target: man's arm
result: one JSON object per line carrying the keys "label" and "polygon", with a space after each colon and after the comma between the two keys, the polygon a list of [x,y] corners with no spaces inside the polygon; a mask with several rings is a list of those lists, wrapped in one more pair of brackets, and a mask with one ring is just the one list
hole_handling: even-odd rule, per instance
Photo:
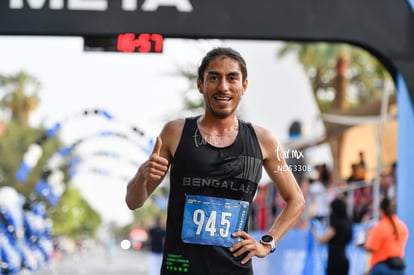
{"label": "man's arm", "polygon": [[166,124],[156,140],[153,151],[149,159],[142,164],[133,178],[128,182],[127,189],[125,200],[129,209],[133,210],[143,206],[145,202],[163,180],[167,172],[179,141],[183,125],[183,120],[175,120],[177,121],[172,121]]}
{"label": "man's arm", "polygon": [[305,207],[305,200],[302,192],[292,173],[286,163],[282,147],[278,140],[266,129],[256,126],[255,128],[257,132],[262,149],[264,161],[264,168],[286,204],[271,226],[267,233],[272,236],[277,244],[283,236],[294,226],[300,216],[303,212]]}
{"label": "man's arm", "polygon": [[[287,204],[273,223],[267,234],[272,236],[276,245],[296,222],[304,210],[305,206],[305,200],[302,192],[293,175],[286,165],[280,145],[277,139],[272,135],[270,131],[258,126],[254,126],[262,151],[265,170]],[[230,249],[234,256],[237,257],[247,253],[241,262],[243,264],[247,263],[254,255],[262,258],[269,254],[271,250],[270,246],[261,243],[257,241],[250,235],[242,230],[233,234],[234,237],[240,237],[244,239],[234,245]],[[279,173],[278,167],[284,167]]]}

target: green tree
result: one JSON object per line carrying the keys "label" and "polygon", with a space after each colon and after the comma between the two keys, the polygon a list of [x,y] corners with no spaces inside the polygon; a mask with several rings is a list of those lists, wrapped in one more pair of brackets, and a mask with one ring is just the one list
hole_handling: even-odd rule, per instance
{"label": "green tree", "polygon": [[390,80],[391,76],[380,61],[375,57],[363,49],[358,47],[347,44],[323,43],[300,43],[290,42],[285,44],[277,53],[278,58],[284,57],[288,54],[292,53],[296,55],[310,81],[313,92],[322,113],[323,112],[330,112],[334,110],[344,110],[358,107],[371,100],[380,98],[383,90],[382,87],[385,80]]}
{"label": "green tree", "polygon": [[0,86],[5,92],[5,96],[1,99],[0,103],[3,108],[10,111],[12,120],[24,126],[28,126],[28,122],[30,113],[34,111],[37,107],[39,103],[39,99],[37,92],[40,86],[40,83],[35,77],[31,76],[24,72],[20,72],[16,75],[6,76],[0,76]]}
{"label": "green tree", "polygon": [[23,158],[24,155],[31,144],[42,141],[40,137],[44,136],[45,130],[43,127],[30,127],[28,123],[30,115],[37,107],[40,101],[37,92],[41,85],[39,81],[34,77],[22,71],[14,75],[5,76],[0,74],[0,107],[3,113],[10,115],[8,121],[3,122],[5,129],[0,139],[0,149],[1,153],[0,166],[0,186],[5,185],[11,186],[26,197],[31,199],[35,197],[33,190],[36,183],[40,178],[42,174],[42,170],[47,160],[61,145],[60,141],[56,139],[46,142],[42,146],[42,156],[24,183],[18,182],[15,175]]}
{"label": "green tree", "polygon": [[43,143],[42,148],[43,153],[37,164],[29,174],[26,181],[22,182],[18,182],[16,178],[16,171],[18,170],[24,155],[31,144],[35,143],[38,139],[44,135],[45,129],[43,128],[33,128],[22,126],[21,124],[14,121],[10,121],[5,124],[5,132],[0,138],[0,150],[1,154],[0,163],[0,176],[1,174],[0,186],[5,185],[11,186],[28,198],[33,196],[33,192],[36,182],[40,179],[47,161],[50,156],[61,146],[61,142],[57,139],[52,139]]}
{"label": "green tree", "polygon": [[[379,60],[361,48],[347,44],[339,43],[300,43],[290,42],[285,44],[277,53],[278,58],[282,58],[291,52],[296,55],[310,81],[313,92],[321,113],[339,113],[354,108],[363,108],[364,104],[376,99],[379,100],[383,91],[384,82],[391,81],[391,76]],[[335,177],[339,176],[340,159],[343,140],[343,134],[328,139],[332,151],[334,164],[333,173]]]}
{"label": "green tree", "polygon": [[96,237],[97,230],[101,222],[101,216],[82,198],[78,189],[69,184],[66,188],[62,197],[57,206],[50,211],[53,224],[54,234],[68,236],[74,238],[78,238],[86,236],[92,237]]}

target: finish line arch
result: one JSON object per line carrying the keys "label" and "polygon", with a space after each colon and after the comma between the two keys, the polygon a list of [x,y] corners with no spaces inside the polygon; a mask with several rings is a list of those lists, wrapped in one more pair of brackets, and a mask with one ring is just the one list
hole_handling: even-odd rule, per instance
{"label": "finish line arch", "polygon": [[[399,216],[406,221],[410,230],[414,230],[414,214],[410,209],[410,194],[414,194],[414,188],[410,184],[412,166],[414,155],[414,146],[410,146],[414,135],[414,0],[333,0],[329,1],[313,0],[305,2],[297,0],[288,1],[276,0],[232,0],[222,1],[218,0],[202,1],[186,0],[187,7],[179,4],[180,0],[170,0],[168,6],[163,1],[147,0],[143,1],[125,0],[116,1],[102,0],[53,1],[12,0],[0,2],[0,35],[64,35],[106,37],[126,32],[143,33],[161,33],[166,37],[189,38],[203,38],[265,40],[346,42],[364,48],[381,60],[393,76],[397,87],[399,118],[398,147],[398,188]],[[410,238],[407,247],[407,263],[414,263],[414,239]],[[414,266],[408,265],[407,274],[414,273]]]}

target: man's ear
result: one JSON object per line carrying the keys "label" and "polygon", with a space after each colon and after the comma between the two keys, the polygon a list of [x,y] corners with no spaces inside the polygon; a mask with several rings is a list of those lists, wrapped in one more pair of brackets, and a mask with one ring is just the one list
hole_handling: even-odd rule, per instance
{"label": "man's ear", "polygon": [[242,95],[244,95],[246,93],[248,85],[248,81],[246,78],[243,82],[242,88],[243,86]]}
{"label": "man's ear", "polygon": [[203,83],[202,82],[198,77],[197,82],[197,87],[200,93],[203,93]]}

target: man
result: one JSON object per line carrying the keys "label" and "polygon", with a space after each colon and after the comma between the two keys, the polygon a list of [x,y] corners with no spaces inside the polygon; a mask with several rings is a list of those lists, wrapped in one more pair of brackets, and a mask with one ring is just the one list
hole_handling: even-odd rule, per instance
{"label": "man", "polygon": [[[280,145],[277,139],[265,128],[238,120],[236,116],[236,110],[248,86],[246,63],[238,52],[230,48],[214,48],[204,57],[198,69],[197,88],[204,98],[205,108],[204,115],[196,117],[171,121],[166,124],[157,138],[152,155],[138,170],[127,186],[126,203],[131,210],[141,207],[161,182],[170,166],[170,190],[167,221],[167,232],[161,274],[178,274],[182,273],[199,275],[208,274],[253,274],[251,258],[255,256],[263,258],[275,250],[275,246],[293,225],[304,210],[304,197],[297,183],[280,152]],[[287,204],[259,242],[247,233],[247,217],[250,212],[254,195],[262,173],[263,166]]]}

